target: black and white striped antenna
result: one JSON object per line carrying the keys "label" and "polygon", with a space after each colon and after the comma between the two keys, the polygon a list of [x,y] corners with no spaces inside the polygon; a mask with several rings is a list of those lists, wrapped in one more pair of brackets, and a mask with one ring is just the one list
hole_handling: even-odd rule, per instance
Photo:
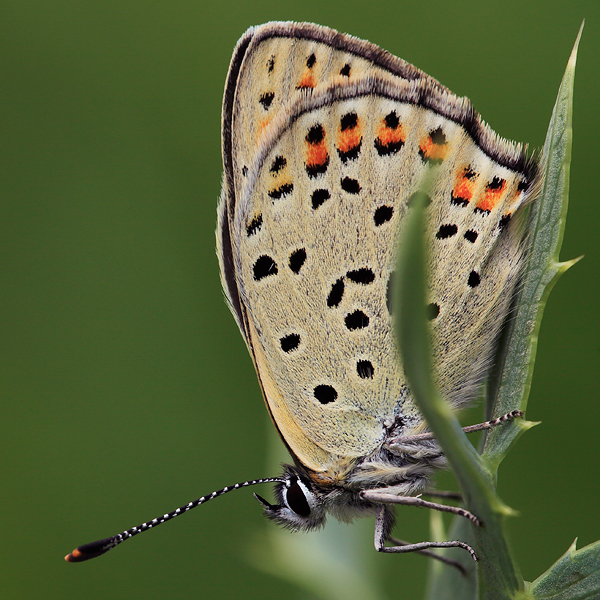
{"label": "black and white striped antenna", "polygon": [[213,492],[207,496],[203,496],[171,512],[165,514],[150,521],[141,524],[112,537],[100,540],[80,546],[64,557],[67,562],[82,562],[102,555],[126,540],[142,532],[157,526],[217,497],[221,496],[231,491],[250,486],[264,483],[285,482],[285,479],[278,477],[273,478],[266,478],[246,481],[229,486]]}

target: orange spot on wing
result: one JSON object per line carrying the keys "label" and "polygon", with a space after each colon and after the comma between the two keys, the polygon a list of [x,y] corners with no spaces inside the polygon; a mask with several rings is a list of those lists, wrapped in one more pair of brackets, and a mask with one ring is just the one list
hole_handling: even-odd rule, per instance
{"label": "orange spot on wing", "polygon": [[337,146],[339,151],[343,153],[353,149],[360,144],[362,138],[361,131],[360,127],[357,126],[350,129],[347,129],[338,133]]}
{"label": "orange spot on wing", "polygon": [[401,125],[395,128],[390,128],[384,123],[379,127],[378,134],[378,138],[382,146],[386,146],[400,142],[404,143],[406,138],[405,131]]}
{"label": "orange spot on wing", "polygon": [[307,69],[304,73],[300,82],[297,87],[297,89],[314,88],[316,85],[316,80],[314,75],[311,70]]}
{"label": "orange spot on wing", "polygon": [[440,161],[444,160],[448,151],[448,147],[447,144],[436,144],[432,141],[431,136],[427,136],[420,144],[420,149],[424,157],[433,161]]}
{"label": "orange spot on wing", "polygon": [[307,152],[306,165],[309,167],[320,166],[325,164],[328,160],[328,154],[326,146],[323,141],[317,144],[308,144]]}
{"label": "orange spot on wing", "polygon": [[469,202],[473,196],[477,175],[468,167],[459,171],[453,191],[453,197],[459,199]]}
{"label": "orange spot on wing", "polygon": [[486,186],[484,193],[481,199],[477,202],[476,207],[481,210],[491,212],[501,200],[506,190],[507,185],[505,180],[503,179],[500,186],[496,188],[490,188],[490,185]]}
{"label": "orange spot on wing", "polygon": [[473,183],[465,178],[461,178],[457,183],[454,188],[454,195],[457,197],[462,198],[467,200],[471,200],[473,193]]}
{"label": "orange spot on wing", "polygon": [[306,151],[306,159],[305,166],[309,177],[315,177],[323,173],[327,170],[329,163],[329,157],[326,142],[325,143],[326,134],[322,125],[317,123],[310,128],[305,138],[307,146]]}

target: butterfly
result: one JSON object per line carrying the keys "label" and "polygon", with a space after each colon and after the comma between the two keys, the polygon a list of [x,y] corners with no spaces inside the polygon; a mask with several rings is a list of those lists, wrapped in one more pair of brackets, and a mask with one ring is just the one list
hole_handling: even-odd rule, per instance
{"label": "butterfly", "polygon": [[[292,459],[281,476],[247,481],[222,489],[116,536],[80,547],[66,557],[71,563],[98,556],[128,538],[232,490],[260,483],[275,482],[275,504],[255,494],[267,517],[292,530],[311,530],[323,525],[328,514],[347,522],[357,516],[376,515],[375,547],[382,552],[420,551],[432,547],[457,546],[476,553],[462,541],[405,544],[391,538],[397,504],[410,504],[454,512],[478,523],[476,515],[422,499],[433,474],[447,463],[412,399],[394,337],[392,291],[397,246],[420,184],[427,172],[434,175],[426,210],[429,282],[427,311],[431,332],[435,380],[443,396],[458,410],[472,401],[489,371],[499,332],[508,313],[526,252],[526,233],[513,217],[535,198],[536,165],[521,145],[500,138],[481,119],[466,98],[460,98],[422,71],[368,42],[314,24],[273,22],[248,30],[234,50],[225,88],[222,115],[223,186],[218,209],[217,252],[227,301],[251,355],[269,414]],[[468,430],[492,427],[523,414],[516,411]]]}

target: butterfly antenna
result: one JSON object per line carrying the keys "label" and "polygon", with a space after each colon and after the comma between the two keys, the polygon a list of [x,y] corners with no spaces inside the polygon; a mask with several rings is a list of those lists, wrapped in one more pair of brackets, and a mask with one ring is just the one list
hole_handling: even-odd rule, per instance
{"label": "butterfly antenna", "polygon": [[209,495],[201,497],[173,511],[125,531],[112,537],[100,540],[80,546],[64,557],[67,562],[82,562],[102,555],[126,540],[142,532],[157,526],[217,497],[221,496],[231,491],[250,486],[264,483],[283,482],[284,480],[280,477],[267,478],[245,481],[213,492]]}

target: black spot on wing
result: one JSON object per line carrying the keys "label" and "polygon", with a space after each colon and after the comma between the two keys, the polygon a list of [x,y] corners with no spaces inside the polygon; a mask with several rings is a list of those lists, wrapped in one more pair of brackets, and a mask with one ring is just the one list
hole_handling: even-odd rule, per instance
{"label": "black spot on wing", "polygon": [[434,303],[430,303],[426,308],[426,315],[428,320],[431,320],[436,319],[440,312],[440,308],[438,304]]}
{"label": "black spot on wing", "polygon": [[338,394],[334,387],[330,385],[319,385],[315,387],[313,392],[316,399],[322,404],[327,404],[333,402],[338,398]]}
{"label": "black spot on wing", "polygon": [[361,186],[357,180],[349,177],[346,177],[341,180],[341,186],[344,191],[350,194],[354,195],[358,194],[361,190]]}
{"label": "black spot on wing", "polygon": [[374,369],[373,365],[370,361],[366,360],[361,360],[357,362],[357,374],[363,379],[369,379],[373,378],[374,374]]}
{"label": "black spot on wing", "polygon": [[366,314],[360,310],[355,310],[355,311],[346,315],[345,320],[345,324],[348,330],[353,331],[359,329],[363,329],[369,326],[370,319]]}
{"label": "black spot on wing", "polygon": [[292,271],[296,274],[298,274],[303,266],[307,256],[306,249],[302,248],[295,251],[290,255],[289,262],[289,266]]}
{"label": "black spot on wing", "polygon": [[294,350],[299,347],[300,341],[300,335],[296,334],[290,334],[280,338],[280,342],[281,348],[284,352],[288,353]]}
{"label": "black spot on wing", "polygon": [[441,225],[436,235],[436,239],[446,239],[452,237],[457,234],[458,228],[456,224],[445,224]]}
{"label": "black spot on wing", "polygon": [[275,157],[275,158],[271,164],[270,169],[269,169],[272,174],[276,174],[280,172],[287,164],[287,160],[282,156],[280,155]]}
{"label": "black spot on wing", "polygon": [[347,276],[352,282],[360,284],[365,285],[372,283],[375,279],[375,275],[371,269],[367,268],[360,268],[362,269],[348,271]]}
{"label": "black spot on wing", "polygon": [[265,111],[269,110],[270,107],[274,98],[274,92],[265,92],[260,96],[259,101]]}
{"label": "black spot on wing", "polygon": [[344,283],[343,278],[339,278],[332,286],[330,292],[327,299],[327,306],[330,308],[334,308],[338,306],[343,298],[345,286]]}
{"label": "black spot on wing", "polygon": [[311,205],[314,211],[318,208],[327,200],[331,197],[330,192],[326,189],[315,189],[311,196]]}
{"label": "black spot on wing", "polygon": [[266,255],[262,255],[255,263],[253,268],[254,278],[257,282],[267,277],[275,275],[278,273],[278,268],[276,262],[270,256]]}
{"label": "black spot on wing", "polygon": [[479,273],[473,270],[469,275],[468,280],[468,284],[471,288],[475,288],[476,287],[480,284],[481,279]]}
{"label": "black spot on wing", "polygon": [[380,226],[385,223],[391,220],[394,212],[393,206],[383,205],[378,207],[375,211],[374,216],[374,221],[376,226]]}
{"label": "black spot on wing", "polygon": [[466,231],[464,234],[464,238],[468,241],[474,244],[478,237],[478,235],[477,231],[471,229],[471,230]]}

